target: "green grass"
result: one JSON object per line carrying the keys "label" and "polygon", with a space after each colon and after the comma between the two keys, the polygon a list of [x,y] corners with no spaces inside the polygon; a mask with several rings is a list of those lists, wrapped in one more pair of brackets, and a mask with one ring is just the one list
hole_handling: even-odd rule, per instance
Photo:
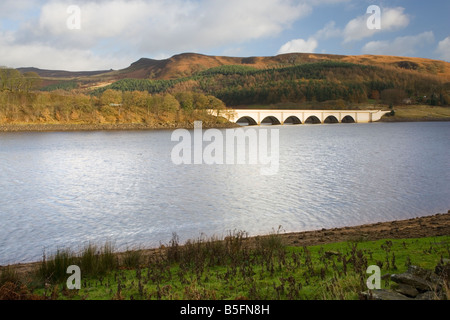
{"label": "green grass", "polygon": [[[365,273],[369,265],[380,265],[383,274],[404,273],[411,264],[432,270],[444,258],[450,258],[450,236],[431,238],[398,240],[388,239],[377,241],[356,241],[308,247],[285,247],[278,232],[266,237],[260,237],[253,246],[247,246],[247,235],[242,232],[230,234],[223,242],[216,239],[202,239],[192,240],[181,246],[176,235],[168,246],[158,254],[148,257],[138,250],[124,253],[120,264],[113,258],[109,258],[110,268],[101,267],[101,254],[96,254],[93,246],[86,247],[80,255],[74,255],[67,251],[59,251],[52,263],[47,259],[47,273],[52,267],[55,275],[61,273],[61,278],[53,280],[47,277],[45,284],[37,282],[29,289],[33,294],[47,299],[100,300],[123,299],[180,300],[233,300],[240,299],[263,300],[353,300],[359,298],[359,292],[367,290],[365,283],[369,275]],[[79,262],[82,272],[82,290],[69,291],[65,287],[65,280],[70,275],[62,274],[67,263]],[[386,289],[390,285],[387,279],[381,283]],[[86,272],[87,266],[91,266],[90,270]],[[99,252],[106,252],[105,248]]]}
{"label": "green grass", "polygon": [[114,253],[114,248],[111,243],[107,243],[101,247],[93,244],[87,244],[78,254],[69,249],[59,249],[56,253],[49,257],[44,256],[41,264],[36,272],[36,277],[40,282],[45,283],[57,282],[65,280],[68,276],[66,272],[69,265],[77,265],[83,270],[83,274],[88,276],[97,275],[102,275],[115,269],[118,267],[117,257]]}

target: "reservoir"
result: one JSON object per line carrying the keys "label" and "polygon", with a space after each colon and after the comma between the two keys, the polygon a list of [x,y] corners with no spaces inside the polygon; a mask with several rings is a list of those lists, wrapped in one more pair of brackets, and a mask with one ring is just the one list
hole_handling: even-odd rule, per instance
{"label": "reservoir", "polygon": [[75,250],[89,243],[102,244],[108,241],[114,243],[116,250],[156,247],[169,242],[175,232],[182,242],[203,236],[223,237],[235,230],[247,231],[250,236],[270,233],[281,227],[286,233],[406,219],[446,212],[450,209],[450,122],[420,122],[249,127],[242,130],[279,130],[279,163],[275,174],[261,175],[261,165],[241,164],[175,164],[170,156],[177,143],[171,140],[173,131],[124,131],[0,133],[0,265],[41,260],[44,250],[48,256],[59,248],[69,247]]}

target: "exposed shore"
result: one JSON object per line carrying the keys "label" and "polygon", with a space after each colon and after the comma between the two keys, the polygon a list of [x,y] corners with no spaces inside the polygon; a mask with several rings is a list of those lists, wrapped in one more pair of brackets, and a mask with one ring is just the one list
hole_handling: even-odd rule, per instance
{"label": "exposed shore", "polygon": [[[117,131],[158,130],[189,129],[194,128],[194,125],[190,123],[182,123],[178,124],[170,123],[163,123],[155,125],[151,125],[135,123],[124,124],[122,124],[0,124],[0,132],[67,132],[90,131]],[[231,123],[203,123],[203,128],[232,128],[238,125]]]}
{"label": "exposed shore", "polygon": [[[434,237],[450,235],[450,209],[448,213],[442,213],[429,216],[419,217],[411,219],[377,223],[357,226],[310,231],[280,234],[281,239],[285,245],[298,247],[319,245],[349,241],[372,241],[384,239],[404,239],[415,238]],[[41,263],[39,262],[12,265],[19,274],[25,274],[34,270]],[[150,256],[158,253],[165,248],[144,249],[144,256]],[[266,236],[257,236],[246,239],[248,245],[252,246],[257,238],[261,238]],[[120,256],[123,253],[116,253]]]}
{"label": "exposed shore", "polygon": [[380,122],[387,122],[391,123],[400,122],[448,122],[450,121],[450,117],[441,117],[443,118],[435,117],[426,117],[422,118],[406,117],[385,117],[380,120]]}

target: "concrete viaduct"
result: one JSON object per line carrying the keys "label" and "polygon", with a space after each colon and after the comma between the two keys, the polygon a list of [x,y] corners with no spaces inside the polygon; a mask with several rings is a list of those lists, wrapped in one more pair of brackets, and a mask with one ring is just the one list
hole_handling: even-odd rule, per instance
{"label": "concrete viaduct", "polygon": [[[230,121],[245,125],[282,125],[289,124],[293,125],[308,124],[344,123],[369,123],[378,121],[386,114],[391,111],[371,110],[262,110],[240,109],[229,109],[225,111],[220,111],[218,115],[226,118]],[[217,115],[217,111],[213,111],[214,114]]]}

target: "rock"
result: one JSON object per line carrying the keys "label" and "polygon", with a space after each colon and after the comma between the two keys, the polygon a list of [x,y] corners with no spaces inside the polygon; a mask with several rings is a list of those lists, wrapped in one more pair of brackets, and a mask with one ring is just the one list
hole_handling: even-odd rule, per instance
{"label": "rock", "polygon": [[428,291],[434,288],[435,286],[434,284],[417,276],[407,273],[403,273],[405,274],[395,274],[391,275],[391,280],[397,283],[402,284],[403,284],[415,287],[416,289],[422,292]]}
{"label": "rock", "polygon": [[[368,300],[444,300],[448,298],[448,294],[445,289],[445,281],[449,281],[447,277],[450,272],[450,264],[443,265],[442,261],[435,267],[435,272],[416,266],[410,266],[406,272],[402,274],[394,274],[390,275],[390,279],[394,282],[391,286],[391,290],[371,290],[361,293],[361,298]],[[382,279],[386,279],[387,275]]]}
{"label": "rock", "polygon": [[391,290],[381,289],[379,290],[373,290],[367,291],[362,293],[363,298],[367,300],[414,300],[414,299],[406,297],[406,296]]}
{"label": "rock", "polygon": [[394,284],[394,285],[390,287],[396,292],[409,297],[414,298],[418,296],[419,295],[419,291],[414,287],[409,285],[403,284]]}
{"label": "rock", "polygon": [[435,273],[430,270],[427,270],[417,266],[411,265],[406,273],[400,274],[395,274],[391,276],[391,280],[397,283],[402,284],[408,285],[414,287],[421,292],[438,289],[441,285],[440,279]]}
{"label": "rock", "polygon": [[391,274],[387,273],[389,274],[386,274],[382,276],[381,277],[382,280],[389,280],[391,278]]}
{"label": "rock", "polygon": [[412,265],[411,264],[408,268],[407,273],[421,278],[425,280],[429,280],[432,272],[429,270],[424,269],[420,267]]}

